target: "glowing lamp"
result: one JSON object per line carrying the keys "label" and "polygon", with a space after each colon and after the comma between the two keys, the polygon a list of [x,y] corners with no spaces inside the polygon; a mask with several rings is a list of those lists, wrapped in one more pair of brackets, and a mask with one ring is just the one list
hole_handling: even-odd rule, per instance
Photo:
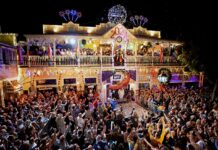
{"label": "glowing lamp", "polygon": [[59,31],[58,28],[54,28],[53,31],[56,33]]}
{"label": "glowing lamp", "polygon": [[155,32],[154,31],[150,31],[150,35],[153,36],[154,36]]}
{"label": "glowing lamp", "polygon": [[94,29],[89,27],[87,30],[87,33],[90,34],[93,30]]}
{"label": "glowing lamp", "polygon": [[167,81],[167,76],[163,75],[159,75],[158,78],[159,82],[164,83],[168,82]]}
{"label": "glowing lamp", "polygon": [[73,46],[76,42],[76,40],[74,39],[70,39],[70,42]]}

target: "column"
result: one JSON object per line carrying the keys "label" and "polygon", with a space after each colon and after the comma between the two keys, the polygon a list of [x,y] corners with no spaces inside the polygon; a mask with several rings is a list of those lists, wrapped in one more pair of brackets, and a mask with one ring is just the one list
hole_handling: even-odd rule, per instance
{"label": "column", "polygon": [[3,64],[3,53],[1,45],[0,48],[0,64]]}
{"label": "column", "polygon": [[101,64],[100,65],[102,70],[102,46],[100,49],[100,62]]}
{"label": "column", "polygon": [[[135,93],[135,97],[136,101],[138,100],[139,92],[139,78],[138,80],[139,74],[139,69],[137,66],[136,71],[136,80],[135,87],[136,85],[135,91],[136,89]],[[137,93],[138,93],[138,94],[137,95]]]}
{"label": "column", "polygon": [[5,107],[4,98],[3,86],[3,82],[1,80],[0,83],[0,106]]}
{"label": "column", "polygon": [[56,44],[55,40],[57,39],[53,39],[53,49],[54,55],[53,59],[54,63],[54,67],[56,67]]}
{"label": "column", "polygon": [[128,41],[125,42],[124,57],[124,65],[126,68],[127,60],[126,54],[128,43]]}
{"label": "column", "polygon": [[134,50],[135,56],[134,54],[135,58],[135,67],[137,63],[137,52],[138,48],[138,44],[135,40],[134,45]]}
{"label": "column", "polygon": [[153,63],[154,59],[153,61],[154,57],[154,49],[152,47],[152,65],[153,67]]}
{"label": "column", "polygon": [[112,65],[114,68],[114,41],[112,41]]}
{"label": "column", "polygon": [[77,39],[77,62],[78,60],[77,64],[78,62],[78,67],[80,67],[80,39]]}
{"label": "column", "polygon": [[30,67],[30,63],[29,52],[30,47],[29,43],[29,39],[27,39],[27,63],[28,67]]}
{"label": "column", "polygon": [[152,79],[152,75],[151,71],[152,69],[153,68],[149,67],[149,71],[148,71],[150,75],[150,79],[149,84],[150,90],[152,87],[152,82],[153,84]]}
{"label": "column", "polygon": [[182,73],[182,87],[185,87],[185,81],[184,74],[184,70]]}
{"label": "column", "polygon": [[198,84],[199,88],[204,86],[203,85],[204,76],[203,72],[200,72],[199,77],[199,86]]}

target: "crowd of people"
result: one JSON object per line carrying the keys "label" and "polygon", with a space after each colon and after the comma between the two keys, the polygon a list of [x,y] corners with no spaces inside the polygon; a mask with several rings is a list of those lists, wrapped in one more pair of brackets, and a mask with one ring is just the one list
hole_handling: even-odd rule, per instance
{"label": "crowd of people", "polygon": [[[133,107],[129,115],[124,114],[122,107],[112,109],[110,102],[103,102],[99,96],[101,94],[89,95],[79,95],[75,92],[57,94],[53,92],[43,92],[24,95],[18,99],[12,98],[6,101],[6,106],[0,109],[0,150],[94,150],[150,150],[172,150],[218,150],[218,114],[217,99],[212,101],[205,93],[204,90],[196,89],[174,88],[165,88],[164,91],[147,89],[140,97],[141,104],[145,107],[146,113],[140,116]],[[163,110],[153,109],[149,107],[150,102],[165,107]]]}

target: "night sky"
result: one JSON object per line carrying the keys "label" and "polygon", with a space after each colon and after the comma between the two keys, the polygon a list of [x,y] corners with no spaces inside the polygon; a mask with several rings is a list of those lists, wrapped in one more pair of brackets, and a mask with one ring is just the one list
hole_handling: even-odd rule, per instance
{"label": "night sky", "polygon": [[172,39],[181,38],[185,36],[189,37],[190,35],[195,38],[199,37],[201,29],[201,22],[200,17],[203,13],[202,8],[193,3],[182,1],[183,2],[173,1],[160,0],[152,1],[147,1],[141,0],[143,3],[138,0],[71,0],[54,0],[20,1],[16,1],[8,0],[4,2],[5,8],[2,4],[0,11],[0,23],[3,32],[30,33],[42,33],[42,24],[60,24],[65,21],[58,14],[59,10],[71,9],[75,9],[82,12],[83,17],[77,22],[83,25],[93,25],[97,24],[101,22],[103,17],[103,22],[107,22],[107,17],[108,9],[114,5],[121,4],[126,8],[128,16],[135,15],[137,14],[146,16],[149,20],[145,27],[149,29],[158,30],[162,31],[163,38],[167,38]]}
{"label": "night sky", "polygon": [[[212,16],[215,12],[212,6],[214,5],[206,1],[196,1],[180,0],[169,1],[165,0],[141,0],[143,3],[138,0],[67,0],[37,0],[33,1],[31,0],[27,1],[21,0],[17,1],[7,0],[0,4],[0,23],[2,32],[11,32],[29,34],[38,34],[42,33],[42,24],[60,24],[66,21],[59,16],[58,12],[62,10],[71,9],[75,9],[82,12],[83,17],[77,21],[82,25],[95,25],[101,22],[108,22],[107,17],[108,9],[114,5],[121,4],[126,8],[128,16],[128,22],[124,25],[129,25],[129,17],[132,15],[143,15],[149,19],[148,23],[144,26],[151,30],[161,30],[162,38],[167,39],[178,40],[192,42],[198,47],[202,60],[206,61],[210,60],[211,65],[214,59],[216,59],[215,55],[213,55],[214,49],[210,49],[211,53],[208,54],[207,46],[210,45],[210,40],[208,39],[209,33],[216,28],[211,26],[214,24],[214,19]],[[210,59],[210,56],[214,58]]]}

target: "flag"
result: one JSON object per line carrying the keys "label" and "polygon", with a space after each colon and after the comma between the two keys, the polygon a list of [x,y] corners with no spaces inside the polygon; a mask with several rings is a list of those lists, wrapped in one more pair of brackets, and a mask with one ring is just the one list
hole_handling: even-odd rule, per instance
{"label": "flag", "polygon": [[163,49],[160,45],[160,61],[162,64],[163,60]]}
{"label": "flag", "polygon": [[163,48],[159,43],[157,44],[156,45],[154,49],[156,51],[160,51],[160,61],[162,64],[163,60]]}
{"label": "flag", "polygon": [[18,50],[19,60],[19,64],[23,64],[23,58],[22,54],[24,50],[22,47],[22,46],[19,45],[17,48]]}
{"label": "flag", "polygon": [[51,58],[52,56],[52,49],[50,45],[48,47],[48,57]]}

